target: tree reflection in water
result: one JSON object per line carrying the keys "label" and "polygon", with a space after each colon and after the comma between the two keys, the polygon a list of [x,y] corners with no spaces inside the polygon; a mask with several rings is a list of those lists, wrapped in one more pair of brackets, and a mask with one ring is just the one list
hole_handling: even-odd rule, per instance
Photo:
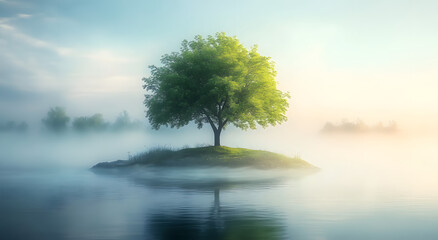
{"label": "tree reflection in water", "polygon": [[276,219],[272,213],[268,218],[267,214],[259,215],[256,210],[252,211],[249,209],[241,210],[233,208],[222,208],[220,204],[220,191],[218,188],[214,190],[214,200],[208,217],[201,217],[198,213],[197,209],[184,209],[184,211],[178,210],[164,213],[159,210],[148,215],[146,223],[146,236],[150,236],[151,239],[161,240],[190,239],[228,240],[241,239],[263,240],[268,239],[284,239],[284,226],[281,224],[280,219]]}
{"label": "tree reflection in water", "polygon": [[259,189],[270,187],[292,178],[298,179],[306,176],[314,172],[299,172],[285,171],[271,172],[256,170],[240,169],[190,169],[180,168],[176,169],[148,168],[146,171],[142,170],[138,173],[124,170],[110,171],[99,170],[95,172],[126,178],[137,186],[144,186],[149,189],[155,189],[161,191],[170,191],[200,193],[213,192],[213,203],[209,210],[198,206],[189,206],[182,204],[177,204],[172,207],[163,207],[160,203],[148,212],[145,219],[144,235],[146,239],[166,240],[185,239],[231,240],[238,239],[248,239],[252,240],[265,239],[288,239],[286,232],[286,223],[279,213],[270,210],[251,207],[240,204],[236,205],[232,204],[221,206],[220,197],[220,191],[236,190]]}

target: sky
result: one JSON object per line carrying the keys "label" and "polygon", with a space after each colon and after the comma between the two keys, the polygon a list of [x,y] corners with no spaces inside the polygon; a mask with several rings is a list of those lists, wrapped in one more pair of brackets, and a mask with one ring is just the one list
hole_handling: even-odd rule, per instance
{"label": "sky", "polygon": [[0,120],[15,120],[32,119],[38,124],[51,106],[64,106],[70,116],[81,116],[102,113],[106,119],[114,119],[122,110],[127,110],[133,118],[144,120],[142,78],[150,75],[148,65],[160,65],[160,56],[178,50],[183,39],[192,39],[196,35],[213,35],[218,31],[235,36],[247,47],[257,44],[262,55],[269,56],[276,62],[278,87],[292,95],[286,126],[296,129],[310,129],[317,132],[326,121],[336,122],[345,119],[361,119],[368,123],[396,121],[403,130],[419,133],[437,132],[438,110],[438,80],[438,30],[437,1],[376,0],[364,1],[339,0],[327,1],[233,1],[229,0],[213,1],[176,1],[52,0],[0,0]]}

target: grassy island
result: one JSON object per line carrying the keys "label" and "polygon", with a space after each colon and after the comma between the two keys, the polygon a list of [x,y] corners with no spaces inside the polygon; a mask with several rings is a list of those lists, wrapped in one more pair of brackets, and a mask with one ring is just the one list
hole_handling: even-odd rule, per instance
{"label": "grassy island", "polygon": [[117,168],[133,166],[151,166],[174,167],[252,167],[260,169],[285,168],[310,169],[317,169],[316,167],[298,157],[288,157],[280,154],[259,150],[253,150],[242,148],[234,148],[222,146],[208,146],[210,147],[188,148],[179,150],[163,149],[155,149],[132,157],[128,160],[121,160],[110,162],[102,162],[97,164],[92,168]]}

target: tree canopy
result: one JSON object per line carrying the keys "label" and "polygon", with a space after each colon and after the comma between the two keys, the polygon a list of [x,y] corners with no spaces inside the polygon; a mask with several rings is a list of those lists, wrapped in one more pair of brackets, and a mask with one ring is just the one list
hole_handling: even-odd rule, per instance
{"label": "tree canopy", "polygon": [[281,123],[287,120],[285,113],[288,107],[288,93],[284,93],[277,89],[276,74],[274,63],[270,57],[261,56],[257,51],[257,46],[247,49],[241,44],[237,38],[228,36],[224,33],[217,33],[216,35],[205,38],[197,35],[193,41],[183,40],[180,51],[164,55],[161,59],[162,66],[149,66],[151,73],[150,77],[143,78],[144,87],[147,91],[144,103],[147,108],[146,115],[153,128],[157,129],[161,126],[183,127],[193,120],[200,129],[204,124],[208,124],[212,127],[215,137],[215,146],[220,145],[220,133],[229,123],[241,129],[255,129],[257,125],[264,127]]}
{"label": "tree canopy", "polygon": [[67,124],[70,120],[70,119],[67,115],[64,108],[60,107],[54,107],[56,108],[51,108],[48,112],[46,118],[42,119],[42,121],[44,125],[48,130],[56,132],[60,132],[66,130],[67,128]]}
{"label": "tree canopy", "polygon": [[0,132],[18,132],[22,133],[27,131],[28,129],[28,124],[25,122],[24,121],[19,123],[14,121],[9,121],[5,122],[0,122]]}
{"label": "tree canopy", "polygon": [[142,123],[140,121],[136,120],[137,121],[132,121],[127,111],[124,111],[119,114],[119,115],[112,126],[115,131],[132,130],[139,129],[142,127]]}
{"label": "tree canopy", "polygon": [[79,117],[75,118],[72,124],[73,124],[73,128],[77,131],[81,132],[92,131],[101,131],[106,129],[108,125],[105,121],[102,115],[102,114],[97,113],[89,117],[82,116],[84,117]]}

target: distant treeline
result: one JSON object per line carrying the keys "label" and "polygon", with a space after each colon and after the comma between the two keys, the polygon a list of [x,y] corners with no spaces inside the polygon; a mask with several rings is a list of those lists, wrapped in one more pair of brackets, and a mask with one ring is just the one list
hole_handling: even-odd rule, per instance
{"label": "distant treeline", "polygon": [[335,124],[330,122],[326,122],[324,126],[321,131],[321,132],[326,133],[333,133],[337,132],[350,133],[361,133],[370,132],[389,133],[393,133],[397,131],[397,125],[395,121],[392,121],[387,124],[386,125],[381,122],[371,126],[366,124],[363,121],[359,120],[355,121],[357,122],[352,122],[347,120],[343,120],[340,124]]}
{"label": "distant treeline", "polygon": [[[88,116],[83,116],[72,118],[68,116],[64,108],[60,107],[52,107],[47,113],[46,117],[42,119],[42,123],[45,130],[58,133],[64,132],[70,129],[74,131],[83,133],[88,132],[118,131],[123,131],[140,129],[143,125],[141,121],[132,121],[127,111],[121,112],[114,122],[109,122],[105,120],[102,114],[98,113]],[[6,122],[0,122],[0,132],[9,132],[22,133],[26,132],[29,128],[27,123],[23,121],[23,122],[8,121]]]}
{"label": "distant treeline", "polygon": [[[142,127],[142,123],[139,121],[132,121],[126,111],[123,111],[116,119],[113,123],[108,122],[104,119],[102,114],[98,113],[94,114],[90,116],[82,116],[73,118],[71,122],[71,127],[74,131],[81,132],[86,132],[113,131],[121,131],[138,129]],[[67,114],[64,108],[60,107],[54,107],[49,110],[46,117],[41,120],[46,130],[54,132],[61,132],[66,131],[69,127],[69,123],[71,119]]]}
{"label": "distant treeline", "polygon": [[25,122],[20,122],[20,123],[13,121],[8,121],[6,122],[1,122],[0,125],[0,132],[26,132],[28,128],[28,124]]}

